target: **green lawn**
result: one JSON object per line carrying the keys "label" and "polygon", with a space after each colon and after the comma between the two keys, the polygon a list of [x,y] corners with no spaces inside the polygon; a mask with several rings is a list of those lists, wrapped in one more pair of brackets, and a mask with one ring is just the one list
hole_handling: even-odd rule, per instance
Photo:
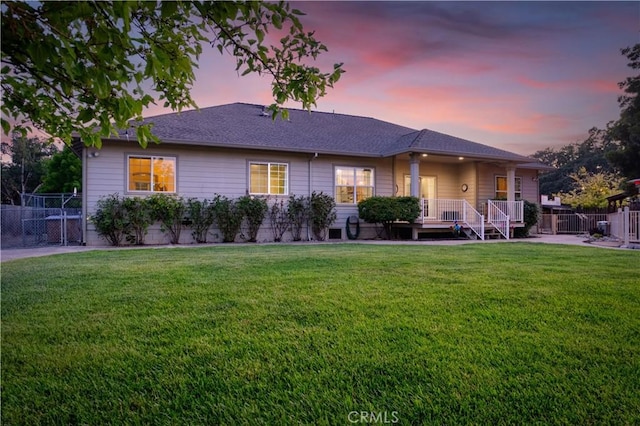
{"label": "green lawn", "polygon": [[640,423],[640,252],[526,243],[457,245],[453,246],[303,245],[246,246],[100,251],[19,260],[2,263],[2,424],[350,424],[355,420],[397,421],[401,424],[636,424]]}

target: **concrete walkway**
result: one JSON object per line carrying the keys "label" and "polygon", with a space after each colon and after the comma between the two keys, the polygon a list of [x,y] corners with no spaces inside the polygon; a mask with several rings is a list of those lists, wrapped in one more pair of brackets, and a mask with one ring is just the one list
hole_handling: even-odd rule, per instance
{"label": "concrete walkway", "polygon": [[[407,241],[368,240],[350,241],[346,243],[373,244],[418,245],[451,245],[474,244],[499,243],[505,244],[518,242],[575,245],[613,249],[623,249],[616,247],[610,247],[587,243],[585,235],[541,235],[533,235],[531,238],[506,240],[489,240],[485,241],[475,240],[443,240]],[[172,245],[160,246],[126,247],[117,248],[111,247],[62,246],[51,246],[31,248],[5,249],[0,251],[0,261],[4,262],[16,259],[46,256],[56,254],[82,252],[98,250],[120,250],[166,248],[170,247],[177,248],[203,247],[207,245],[194,245],[182,245],[178,246]],[[209,244],[216,247],[222,244]],[[283,244],[281,243],[268,243],[271,244]],[[322,244],[333,244],[331,243],[319,243]],[[319,244],[315,242],[309,244]]]}

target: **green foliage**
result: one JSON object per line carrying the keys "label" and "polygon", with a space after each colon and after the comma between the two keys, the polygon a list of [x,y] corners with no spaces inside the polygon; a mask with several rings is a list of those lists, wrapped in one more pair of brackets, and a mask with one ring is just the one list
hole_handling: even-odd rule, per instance
{"label": "green foliage", "polygon": [[415,197],[407,196],[402,197],[397,197],[396,202],[398,205],[398,220],[405,221],[412,223],[420,216],[421,210],[420,202],[419,198]]}
{"label": "green foliage", "polygon": [[258,233],[266,215],[268,210],[268,205],[266,199],[262,197],[253,196],[249,195],[245,195],[236,200],[236,203],[238,210],[243,217],[246,224],[246,229],[247,233],[246,238],[248,242],[256,242]]}
{"label": "green foliage", "polygon": [[538,223],[539,217],[540,212],[537,204],[523,199],[524,203],[524,222],[525,226],[522,228],[515,228],[514,233],[515,238],[523,238],[529,236],[529,232],[532,227]]}
{"label": "green foliage", "polygon": [[179,244],[180,236],[186,211],[186,204],[183,198],[179,196],[170,194],[157,193],[150,196],[147,199],[154,219],[160,221],[162,232],[169,232],[170,244]]}
{"label": "green foliage", "polygon": [[45,164],[45,173],[42,184],[38,191],[42,193],[71,193],[75,191],[82,192],[82,162],[69,146],[65,146],[61,152],[56,152]]}
{"label": "green foliage", "polygon": [[[266,74],[272,78],[272,90],[275,101],[271,108],[275,118],[280,106],[289,100],[300,102],[307,110],[341,77],[341,64],[336,64],[331,72],[323,72],[307,63],[328,49],[309,32],[305,32],[298,18],[299,11],[290,9],[288,3],[189,1],[148,2],[135,1],[62,2],[39,2],[5,1],[2,5],[2,121],[2,128],[7,135],[12,129],[11,120],[18,124],[13,129],[25,133],[31,125],[70,144],[74,132],[86,145],[101,146],[101,139],[118,133],[118,129],[128,129],[130,120],[136,120],[136,136],[141,147],[158,140],[152,133],[150,124],[141,122],[143,110],[157,101],[164,101],[164,106],[179,111],[196,105],[191,95],[197,65],[205,46],[232,54],[237,60],[237,71],[243,75],[250,73]],[[280,37],[279,43],[265,36],[273,29]]]}
{"label": "green foliage", "polygon": [[243,218],[243,214],[238,207],[236,202],[224,196],[216,195],[213,202],[214,216],[217,227],[222,234],[223,242],[234,242],[242,224]]}
{"label": "green foliage", "polygon": [[420,202],[418,198],[414,197],[392,197],[377,196],[370,197],[358,203],[359,217],[367,223],[381,224],[383,226],[385,233],[387,239],[391,239],[391,229],[394,222],[399,221],[405,221],[411,223],[420,215]]}
{"label": "green foliage", "polygon": [[594,127],[589,130],[589,136],[581,143],[570,144],[559,148],[548,148],[531,155],[543,163],[554,167],[555,170],[543,172],[539,178],[540,193],[549,195],[564,192],[570,192],[573,188],[573,181],[570,176],[583,168],[590,173],[614,173],[615,170],[607,159],[608,154],[617,148],[608,132]]}
{"label": "green foliage", "polygon": [[292,241],[300,241],[302,238],[302,231],[306,225],[309,219],[309,197],[303,196],[298,196],[290,195],[287,206],[287,214],[291,224]]}
{"label": "green foliage", "polygon": [[291,221],[288,214],[288,210],[283,199],[279,199],[272,203],[269,209],[268,214],[273,236],[275,242],[281,242],[284,234],[291,226]]}
{"label": "green foliage", "polygon": [[206,200],[201,201],[190,197],[186,202],[186,210],[187,216],[190,222],[190,227],[192,230],[192,236],[197,243],[207,243],[207,235],[215,220],[214,209],[214,204],[205,199]]}
{"label": "green foliage", "polygon": [[358,204],[359,217],[367,223],[386,223],[395,221],[397,217],[396,208],[395,209],[396,204],[393,197],[374,196],[361,201]]}
{"label": "green foliage", "polygon": [[91,217],[91,221],[94,225],[97,233],[113,246],[117,246],[121,245],[123,239],[129,231],[129,223],[127,219],[127,213],[123,205],[123,201],[117,193],[103,197],[101,197],[96,204],[96,213]]}
{"label": "green foliage", "polygon": [[589,208],[592,207],[607,207],[607,197],[620,193],[619,189],[624,179],[614,174],[608,173],[588,173],[585,168],[581,168],[577,173],[573,173],[569,176],[574,182],[574,188],[570,192],[557,194],[562,199],[563,203],[569,204],[573,207],[581,206]]}
{"label": "green foliage", "polygon": [[321,192],[318,193],[314,191],[309,199],[309,220],[313,234],[320,241],[325,241],[328,227],[332,225],[337,218],[335,210],[335,200],[330,196]]}
{"label": "green foliage", "polygon": [[46,164],[49,158],[57,152],[55,145],[37,138],[27,138],[14,134],[10,142],[2,142],[0,146],[2,154],[11,157],[11,162],[1,162],[1,187],[3,204],[21,204],[21,194],[37,192],[40,188],[47,169]]}
{"label": "green foliage", "polygon": [[[608,153],[607,158],[627,179],[634,179],[640,177],[640,75],[637,74],[618,84],[626,93],[618,98],[621,111],[619,119],[610,125],[608,130],[611,138],[617,142],[616,150]],[[640,43],[622,50],[622,54],[626,56],[629,61],[628,66],[637,72],[640,68]]]}
{"label": "green foliage", "polygon": [[124,210],[124,214],[126,225],[124,232],[129,243],[142,246],[149,227],[154,221],[152,209],[148,199],[139,197],[125,197],[122,201],[122,207]]}

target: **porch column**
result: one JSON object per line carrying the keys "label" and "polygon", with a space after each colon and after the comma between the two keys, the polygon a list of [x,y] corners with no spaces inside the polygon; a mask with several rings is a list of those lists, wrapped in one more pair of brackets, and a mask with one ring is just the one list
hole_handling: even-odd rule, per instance
{"label": "porch column", "polygon": [[506,169],[507,185],[507,201],[511,202],[515,201],[515,174],[516,166],[509,165]]}
{"label": "porch column", "polygon": [[420,198],[419,175],[420,177],[420,158],[419,154],[415,153],[410,153],[410,180],[411,178],[410,192],[411,196],[415,197]]}

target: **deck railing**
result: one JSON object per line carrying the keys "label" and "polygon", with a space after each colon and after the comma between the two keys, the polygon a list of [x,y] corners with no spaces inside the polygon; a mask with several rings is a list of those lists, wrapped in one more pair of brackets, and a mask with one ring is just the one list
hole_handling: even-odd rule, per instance
{"label": "deck railing", "polygon": [[488,214],[488,222],[491,223],[508,241],[510,233],[509,231],[510,225],[510,219],[509,215],[504,212],[494,201],[488,200],[487,206]]}
{"label": "deck railing", "polygon": [[452,222],[465,220],[464,215],[464,200],[438,199],[421,199],[422,209],[421,219],[426,222]]}
{"label": "deck railing", "polygon": [[[466,224],[477,235],[484,240],[484,222],[485,216],[480,213],[465,200],[439,199],[421,199],[421,214],[419,219],[424,223],[435,222],[458,222]],[[488,200],[486,206],[486,217],[488,222],[494,227],[507,239],[509,239],[511,223],[524,223],[524,201],[500,201]]]}
{"label": "deck railing", "polygon": [[501,211],[507,215],[508,215],[511,222],[520,223],[524,223],[524,201],[518,201],[490,200],[489,200]]}
{"label": "deck railing", "polygon": [[463,205],[464,211],[463,215],[465,219],[464,221],[475,234],[482,240],[484,240],[484,216],[475,209],[465,200]]}
{"label": "deck railing", "polygon": [[480,213],[469,203],[465,200],[439,199],[421,199],[421,214],[420,219],[423,223],[434,222],[459,222],[468,226],[480,239],[484,240],[484,216]]}

